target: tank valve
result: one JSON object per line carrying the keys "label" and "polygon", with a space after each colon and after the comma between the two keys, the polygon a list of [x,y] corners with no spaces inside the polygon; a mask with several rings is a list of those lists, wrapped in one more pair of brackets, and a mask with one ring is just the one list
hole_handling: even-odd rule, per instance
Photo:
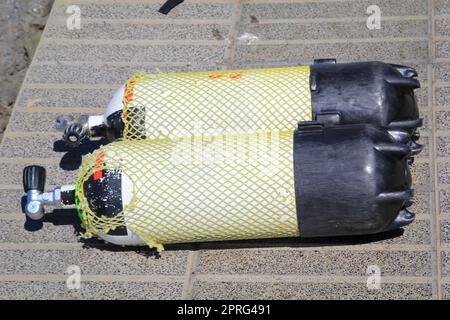
{"label": "tank valve", "polygon": [[72,147],[76,147],[80,145],[83,139],[84,140],[87,136],[86,131],[86,127],[79,123],[73,123],[68,126],[65,130],[63,135],[63,139],[67,144],[68,146]]}
{"label": "tank valve", "polygon": [[27,198],[25,208],[25,214],[33,220],[40,220],[44,215],[44,205],[48,204],[53,205],[73,206],[75,202],[75,188],[72,186],[55,187],[52,192],[44,192],[46,176],[46,169],[40,166],[32,165],[24,168],[23,173],[23,184],[24,190],[27,195]]}
{"label": "tank valve", "polygon": [[106,137],[106,124],[105,126],[103,115],[95,116],[81,115],[75,122],[72,116],[63,115],[58,117],[55,122],[56,128],[62,131],[64,131],[63,135],[63,139],[69,147],[78,147],[86,138],[91,137]]}
{"label": "tank valve", "polygon": [[86,115],[81,116],[77,121],[74,121],[73,117],[64,115],[58,117],[55,122],[55,126],[60,130],[64,130],[63,139],[69,147],[75,147],[79,146],[84,139],[89,136],[89,117]]}

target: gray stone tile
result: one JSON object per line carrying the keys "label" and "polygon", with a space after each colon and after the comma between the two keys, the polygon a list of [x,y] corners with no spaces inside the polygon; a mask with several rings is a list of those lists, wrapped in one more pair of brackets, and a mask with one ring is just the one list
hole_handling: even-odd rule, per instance
{"label": "gray stone tile", "polygon": [[0,299],[41,300],[57,300],[61,299],[68,300],[76,299],[89,300],[97,300],[110,299],[114,300],[121,299],[144,300],[161,299],[180,299],[182,290],[183,284],[178,282],[134,282],[130,281],[124,282],[102,282],[82,281],[80,290],[68,290],[65,281],[48,282],[46,281],[10,281],[3,282],[0,286]]}
{"label": "gray stone tile", "polygon": [[414,204],[408,209],[418,215],[428,215],[430,214],[431,206],[431,201],[432,193],[425,191],[414,190],[414,199],[413,197]]}
{"label": "gray stone tile", "polygon": [[450,213],[450,191],[446,190],[440,190],[440,212],[443,213]]}
{"label": "gray stone tile", "polygon": [[[403,235],[389,239],[382,240],[375,243],[382,244],[431,244],[431,231],[430,222],[427,220],[416,220],[411,224],[403,228]],[[417,214],[417,212],[413,211],[413,207],[411,207],[410,210]]]}
{"label": "gray stone tile", "polygon": [[[91,18],[102,19],[159,19],[163,20],[174,19],[212,19],[217,18],[224,19],[232,17],[233,4],[230,0],[229,3],[183,3],[183,5],[178,6],[171,11],[169,16],[158,13],[161,3],[118,3],[113,5],[106,3],[83,3],[77,4],[80,8],[84,18],[91,19]],[[54,9],[53,17],[62,18],[66,18],[67,14],[65,13],[66,7],[72,3],[58,3]]]}
{"label": "gray stone tile", "polygon": [[450,56],[450,41],[438,40],[437,39],[435,43],[436,53],[436,58],[449,58]]}
{"label": "gray stone tile", "polygon": [[168,63],[172,62],[201,63],[209,64],[222,62],[224,56],[225,46],[221,45],[141,45],[93,44],[78,44],[68,45],[46,44],[42,44],[34,57],[35,61],[75,61],[98,62],[159,62]]}
{"label": "gray stone tile", "polygon": [[450,164],[446,162],[438,162],[437,167],[437,172],[438,182],[441,184],[450,184]]}
{"label": "gray stone tile", "polygon": [[436,81],[450,82],[450,67],[448,64],[444,63],[439,63],[435,64],[435,71]]}
{"label": "gray stone tile", "polygon": [[40,163],[37,161],[29,161],[31,162],[26,164],[18,163],[1,163],[0,168],[0,175],[2,178],[1,184],[22,186],[22,172],[24,167],[28,165],[40,165],[45,167],[47,172],[47,185],[51,186],[63,184],[72,184],[74,183],[78,173],[78,170],[68,171],[63,169],[57,164],[50,164]]}
{"label": "gray stone tile", "polygon": [[[81,147],[75,149],[69,148],[62,139],[62,133],[53,128],[53,118],[46,118],[44,123],[37,118],[35,114],[28,114],[29,118],[32,118],[37,123],[28,123],[27,128],[18,128],[14,125],[13,130],[26,131],[36,129],[32,136],[9,137],[5,135],[2,145],[0,145],[0,157],[12,160],[16,158],[22,159],[24,158],[28,159],[28,163],[22,165],[11,163],[3,165],[15,171],[11,172],[0,169],[0,171],[5,172],[4,184],[10,184],[5,181],[14,181],[18,182],[20,177],[15,177],[16,174],[21,175],[21,168],[31,164],[38,164],[44,161],[52,160],[52,164],[42,164],[47,170],[47,181],[51,184],[55,183],[60,184],[69,179],[74,178],[79,174],[77,170],[82,163],[82,159],[101,146],[107,143],[107,139],[95,139],[91,141],[83,143]],[[45,127],[48,127],[56,133],[51,135],[45,134],[41,134],[38,132],[45,132]],[[73,179],[69,184],[75,183]]]}
{"label": "gray stone tile", "polygon": [[450,23],[450,19],[446,18],[448,19],[436,19],[435,22],[435,35],[438,36],[450,36],[450,28],[449,30]]}
{"label": "gray stone tile", "polygon": [[[15,106],[17,108],[82,108],[86,107],[93,108],[105,108],[115,91],[120,88],[119,82],[120,78],[117,81],[118,84],[116,88],[106,89],[86,89],[56,88],[46,89],[25,87]],[[46,71],[49,76],[57,77],[57,72],[62,71],[63,68],[59,67],[53,68],[53,71],[50,66],[46,69],[43,67],[32,67],[32,75],[35,80],[39,81],[39,71]],[[46,78],[47,81],[52,80]],[[112,81],[110,78],[108,81]]]}
{"label": "gray stone tile", "polygon": [[450,14],[450,0],[435,0],[434,2],[435,10],[435,14],[438,15]]}
{"label": "gray stone tile", "polygon": [[416,185],[422,185],[427,186],[430,184],[431,180],[430,171],[430,167],[429,163],[414,163],[411,167],[410,166],[413,179],[413,184]]}
{"label": "gray stone tile", "polygon": [[26,300],[35,300],[37,299],[48,300],[71,299],[67,297],[70,291],[66,288],[66,283],[62,281],[58,282],[52,282],[32,281],[28,282],[18,281],[6,281],[1,283],[0,288],[0,299],[5,300],[15,299]]}
{"label": "gray stone tile", "polygon": [[450,111],[437,111],[436,114],[436,129],[441,130],[450,130]]}
{"label": "gray stone tile", "polygon": [[[51,136],[45,135],[41,135],[37,134],[30,137],[20,137],[10,138],[6,136],[0,146],[0,156],[4,158],[59,158],[62,154],[53,152],[56,141],[61,139],[60,135]],[[34,146],[36,147],[29,147]]]}
{"label": "gray stone tile", "polygon": [[[425,111],[429,109],[428,100],[428,88],[419,88],[421,89],[415,90],[415,94],[417,103],[419,110],[423,110]],[[420,71],[416,69],[419,73],[419,77],[418,77],[422,84],[426,82],[426,73],[420,72]]]}
{"label": "gray stone tile", "polygon": [[283,300],[294,299],[298,300],[331,299],[351,300],[360,299],[399,299],[404,300],[431,299],[433,294],[431,283],[418,284],[408,283],[402,283],[398,284],[390,283],[382,283],[380,290],[368,290],[365,282],[361,283],[296,283],[280,282],[272,283],[250,282],[236,282],[224,281],[216,282],[196,281],[193,289],[194,299],[228,299],[232,300],[239,299],[266,299]]}
{"label": "gray stone tile", "polygon": [[[416,220],[411,224],[403,228],[402,229],[402,233],[394,237],[389,238],[385,239],[378,239],[373,241],[373,244],[383,244],[387,245],[406,244],[431,244],[431,233],[430,222],[427,220]],[[410,208],[411,211],[416,213],[418,212],[413,211],[413,208]]]}
{"label": "gray stone tile", "polygon": [[443,285],[442,286],[442,295],[443,299],[448,300],[450,300],[450,284],[445,284]]}
{"label": "gray stone tile", "polygon": [[68,147],[62,139],[62,133],[58,133],[54,135],[45,135],[35,134],[29,137],[20,137],[16,138],[4,137],[2,145],[0,145],[0,156],[4,158],[8,158],[12,159],[17,158],[49,159],[53,159],[58,162],[61,168],[67,170],[73,170],[78,169],[78,166],[86,156],[103,145],[109,143],[106,139],[84,142],[80,147],[75,149]]}
{"label": "gray stone tile", "polygon": [[450,242],[450,220],[443,220],[445,221],[441,221],[441,242],[444,243],[449,244]]}
{"label": "gray stone tile", "polygon": [[405,275],[426,276],[431,274],[431,254],[427,252],[389,251],[374,251],[364,250],[358,251],[336,250],[304,250],[296,248],[294,249],[218,250],[201,251],[196,271],[200,274],[228,274],[293,275],[324,276],[364,276],[369,265],[378,265],[381,269],[382,275],[407,276]]}
{"label": "gray stone tile", "polygon": [[450,108],[450,87],[444,87],[440,88],[436,88],[435,91],[435,99],[436,105],[441,107],[444,106],[449,106]]}
{"label": "gray stone tile", "polygon": [[[213,66],[209,65],[205,62],[205,64],[193,66],[187,64],[184,66],[170,66],[146,67],[134,65],[132,66],[93,65],[88,63],[81,65],[36,65],[31,67],[28,78],[28,83],[52,83],[75,84],[107,84],[119,87],[128,79],[136,73],[142,71],[153,74],[163,72],[177,72],[200,71],[216,70],[222,68],[218,65]],[[60,104],[65,102],[57,102]]]}
{"label": "gray stone tile", "polygon": [[102,23],[84,23],[81,29],[70,30],[63,24],[50,24],[47,28],[47,38],[58,39],[81,39],[85,40],[98,39],[125,40],[222,40],[228,37],[228,25],[218,24],[121,24],[116,23],[112,24],[105,21]]}
{"label": "gray stone tile", "polygon": [[443,136],[445,137],[437,137],[436,140],[437,155],[440,157],[445,157],[450,156],[450,137]]}
{"label": "gray stone tile", "polygon": [[450,252],[448,251],[445,251],[441,252],[441,257],[442,271],[442,275],[443,277],[447,277],[450,276]]}
{"label": "gray stone tile", "polygon": [[188,251],[165,251],[160,259],[156,259],[145,254],[133,251],[117,251],[103,250],[92,248],[77,250],[6,250],[0,251],[0,268],[3,274],[58,274],[63,275],[66,271],[68,266],[72,265],[76,265],[80,267],[82,275],[160,275],[183,276],[186,270]]}
{"label": "gray stone tile", "polygon": [[[173,282],[167,283],[161,282],[139,283],[128,282],[114,282],[110,283],[102,282],[104,283],[96,282],[85,282],[81,290],[78,294],[80,299],[90,299],[94,300],[103,299],[120,299],[143,300],[166,300],[181,299],[183,283],[179,282]],[[79,298],[73,295],[75,299]]]}
{"label": "gray stone tile", "polygon": [[424,60],[428,58],[428,45],[427,41],[410,41],[398,42],[384,41],[383,44],[366,42],[360,43],[345,43],[301,44],[253,45],[238,45],[236,51],[236,63],[275,62],[283,62],[307,64],[314,60],[314,58],[331,57],[337,58],[340,62],[355,61],[380,60],[393,63],[408,59],[422,59]]}
{"label": "gray stone tile", "polygon": [[257,41],[264,40],[289,40],[318,39],[322,40],[329,39],[371,38],[390,37],[422,37],[427,35],[428,31],[428,22],[424,20],[384,21],[381,29],[371,30],[367,28],[366,21],[330,22],[320,22],[322,23],[310,22],[282,23],[251,23],[248,16],[243,16],[243,20],[240,25],[237,37],[238,42],[242,34],[249,33],[259,38]]}
{"label": "gray stone tile", "polygon": [[[52,215],[52,209],[47,208],[46,212],[51,214],[44,219],[55,221],[53,222],[44,222],[42,228],[38,230],[39,224],[32,221],[28,222],[25,226],[25,218],[22,220],[0,220],[0,243],[53,243],[57,242],[64,243],[74,243],[81,242],[77,235],[80,228],[73,225],[74,224],[79,223],[74,210],[64,213],[60,211]],[[17,215],[25,215],[22,213],[17,213]]]}
{"label": "gray stone tile", "polygon": [[383,15],[388,16],[417,15],[427,15],[428,7],[426,0],[404,0],[396,1],[382,0],[374,2],[369,0],[363,1],[313,2],[279,3],[254,3],[244,4],[242,10],[242,16],[252,16],[259,20],[264,19],[304,19],[331,18],[354,17],[366,17],[367,8],[371,5],[375,4],[379,6]]}
{"label": "gray stone tile", "polygon": [[24,192],[21,190],[0,190],[0,199],[1,203],[0,208],[0,218],[2,214],[11,214],[15,213],[19,214],[22,212],[21,209],[21,199],[24,195]]}
{"label": "gray stone tile", "polygon": [[[56,112],[52,113],[48,112],[21,112],[19,111],[14,113],[14,114],[10,120],[8,129],[12,132],[33,132],[54,133],[57,137],[58,133],[62,135],[61,131],[55,127],[55,120],[60,114]],[[89,112],[85,112],[83,113],[65,113],[66,115],[71,116],[75,119],[79,118],[82,114],[88,114],[90,115],[95,113]],[[40,146],[44,144],[39,143]]]}
{"label": "gray stone tile", "polygon": [[419,114],[420,116],[423,120],[423,124],[421,128],[420,129],[419,128],[420,132],[430,133],[430,130],[433,128],[432,121],[430,121],[430,117],[429,115],[430,111],[419,110]]}

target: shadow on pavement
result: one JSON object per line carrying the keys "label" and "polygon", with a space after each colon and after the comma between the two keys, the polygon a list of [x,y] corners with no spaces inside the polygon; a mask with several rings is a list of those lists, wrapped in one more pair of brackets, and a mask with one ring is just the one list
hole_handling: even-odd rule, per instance
{"label": "shadow on pavement", "polygon": [[[357,245],[366,244],[391,239],[402,236],[404,232],[403,228],[374,235],[329,237],[307,238],[282,238],[268,239],[246,240],[222,241],[193,243],[185,244],[175,244],[165,245],[165,250],[169,251],[184,250],[206,250],[229,249],[261,248],[280,247],[290,247],[294,248],[311,247],[336,246]],[[32,232],[39,230],[44,227],[47,223],[55,225],[72,225],[74,229],[74,234],[80,235],[83,231],[77,213],[75,209],[57,209],[45,215],[43,219],[39,221],[35,221],[28,218],[24,225],[25,229]],[[112,244],[108,244],[101,240],[95,239],[84,239],[80,238],[80,242],[87,248],[96,248],[101,250],[118,251],[134,251],[140,254],[151,256],[155,255],[156,251],[144,246],[132,246],[124,247]],[[23,197],[21,202],[25,203],[26,197]]]}
{"label": "shadow on pavement", "polygon": [[54,143],[53,147],[53,151],[58,152],[65,152],[61,159],[60,164],[61,169],[70,171],[77,170],[81,165],[83,156],[93,152],[99,148],[99,147],[108,143],[108,141],[105,137],[101,139],[92,141],[87,139],[83,141],[80,146],[74,148],[67,146],[63,140],[59,140]]}
{"label": "shadow on pavement", "polygon": [[[257,248],[278,247],[311,247],[361,245],[396,238],[402,236],[404,232],[403,228],[395,230],[373,235],[350,236],[315,238],[281,238],[267,239],[245,240],[221,241],[180,244],[169,244],[164,246],[166,250],[200,250]],[[74,228],[74,233],[79,234],[84,231],[81,226],[79,220],[76,216],[76,213],[71,210],[56,210],[52,213],[48,214],[40,221],[35,221],[28,218],[25,224],[25,229],[30,232],[37,231],[44,227],[46,223],[51,223],[54,225],[72,225]],[[150,250],[147,246],[136,246],[122,247],[117,245],[107,244],[101,240],[79,239],[86,247],[91,245],[95,247],[100,244],[99,248],[114,251],[140,251],[143,249]],[[68,211],[73,213],[70,215],[65,213]],[[64,211],[64,214],[57,212]]]}

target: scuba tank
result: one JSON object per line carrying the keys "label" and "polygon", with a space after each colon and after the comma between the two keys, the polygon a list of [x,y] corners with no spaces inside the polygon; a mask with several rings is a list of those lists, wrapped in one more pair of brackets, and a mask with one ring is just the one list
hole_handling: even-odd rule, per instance
{"label": "scuba tank", "polygon": [[26,214],[36,220],[44,215],[44,205],[50,203],[76,207],[87,236],[96,236],[114,244],[125,245],[147,245],[161,252],[164,244],[287,237],[324,237],[374,234],[406,226],[414,220],[414,214],[407,209],[412,203],[411,177],[407,160],[412,152],[411,147],[399,142],[385,129],[371,124],[329,125],[317,122],[300,122],[295,131],[237,134],[207,137],[130,141],[117,141],[100,148],[84,159],[75,186],[58,187],[52,192],[44,193],[45,168],[35,166],[24,168],[24,188],[27,193]]}
{"label": "scuba tank", "polygon": [[249,70],[173,73],[150,75],[141,73],[134,76],[114,94],[103,115],[83,116],[77,123],[63,116],[57,119],[57,125],[64,130],[63,138],[70,146],[77,146],[87,137],[106,137],[111,141],[121,138],[132,140],[172,138],[187,136],[196,136],[294,130],[299,121],[317,121],[336,124],[371,123],[387,128],[398,141],[404,141],[411,146],[413,155],[419,153],[423,147],[416,142],[419,138],[418,128],[421,124],[413,90],[420,87],[416,71],[409,67],[378,62],[338,63],[331,59],[322,59],[309,66]]}

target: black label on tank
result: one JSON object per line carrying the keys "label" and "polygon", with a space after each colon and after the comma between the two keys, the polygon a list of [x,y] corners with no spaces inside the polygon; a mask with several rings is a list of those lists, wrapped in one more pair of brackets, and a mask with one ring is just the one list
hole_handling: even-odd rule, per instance
{"label": "black label on tank", "polygon": [[112,218],[118,214],[123,210],[122,201],[122,186],[121,188],[122,176],[120,170],[112,169],[104,169],[93,172],[95,173],[84,183],[84,192],[89,204],[90,209],[98,216],[104,216]]}

